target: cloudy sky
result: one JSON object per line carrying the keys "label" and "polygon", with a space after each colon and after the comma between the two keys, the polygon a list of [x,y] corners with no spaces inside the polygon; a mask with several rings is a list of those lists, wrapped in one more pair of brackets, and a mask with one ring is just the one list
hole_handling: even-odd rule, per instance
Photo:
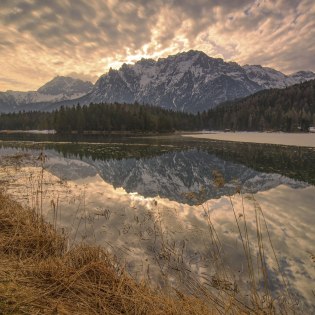
{"label": "cloudy sky", "polygon": [[192,49],[202,50],[210,56],[232,60],[242,64],[259,64],[275,68],[286,73],[290,73],[301,69],[315,71],[315,0],[141,0],[128,1],[121,0],[0,0],[0,92],[8,89],[19,90],[33,90],[57,75],[69,75],[93,81],[100,75],[108,71],[110,67],[117,68],[124,62],[131,63],[143,57],[157,58]]}

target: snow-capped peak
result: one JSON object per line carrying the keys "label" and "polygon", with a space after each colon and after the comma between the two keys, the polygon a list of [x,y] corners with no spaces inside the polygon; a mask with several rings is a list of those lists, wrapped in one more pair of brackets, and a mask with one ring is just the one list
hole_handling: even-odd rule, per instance
{"label": "snow-capped peak", "polygon": [[31,110],[32,108],[31,104],[49,103],[53,103],[65,100],[70,100],[79,98],[91,91],[93,87],[92,83],[87,81],[87,82],[69,77],[58,76],[53,79],[45,84],[36,91],[22,92],[16,91],[12,91],[0,92],[0,111],[11,111],[20,110],[22,106],[30,105]]}
{"label": "snow-capped peak", "polygon": [[70,77],[61,76],[57,76],[50,81],[45,84],[36,91],[42,94],[53,95],[58,95],[62,94],[66,95],[70,95],[78,93],[82,93],[86,94],[87,93],[92,89],[93,85],[91,82],[86,81],[86,82],[79,79],[75,79]]}
{"label": "snow-capped peak", "polygon": [[[69,105],[108,102],[150,104],[166,108],[191,112],[203,111],[215,106],[222,102],[246,96],[263,89],[276,88],[281,88],[315,78],[315,73],[308,71],[300,71],[290,75],[286,75],[274,69],[257,65],[249,65],[241,66],[235,62],[226,62],[222,59],[209,57],[203,51],[191,50],[155,60],[143,58],[134,64],[123,64],[118,70],[112,69],[98,79],[94,86],[89,82],[59,76],[55,78],[34,92],[14,92],[0,93],[0,110],[4,107],[11,109],[15,107],[21,109],[21,104],[32,104],[42,102],[59,102],[52,108],[57,108],[64,104]],[[65,103],[57,101],[67,100]]]}
{"label": "snow-capped peak", "polygon": [[293,73],[288,76],[297,82],[294,83],[301,83],[305,81],[315,79],[315,73],[314,73],[310,71],[299,71],[294,73]]}

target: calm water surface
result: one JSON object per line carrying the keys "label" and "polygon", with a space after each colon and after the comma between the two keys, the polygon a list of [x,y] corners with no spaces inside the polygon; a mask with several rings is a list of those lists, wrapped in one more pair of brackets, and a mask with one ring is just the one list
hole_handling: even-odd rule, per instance
{"label": "calm water surface", "polygon": [[256,143],[269,144],[274,144],[296,146],[311,147],[315,147],[315,133],[295,133],[273,132],[206,132],[208,133],[203,133],[188,135],[186,136],[192,137],[208,139],[216,140],[220,140],[242,142]]}
{"label": "calm water surface", "polygon": [[[192,292],[201,284],[212,290],[219,290],[221,284],[216,280],[224,274],[227,280],[224,286],[234,292],[249,286],[247,269],[241,240],[245,235],[245,223],[250,244],[250,254],[255,268],[259,269],[259,244],[257,240],[257,228],[261,233],[265,255],[263,260],[271,280],[270,286],[274,296],[281,296],[285,289],[282,276],[289,285],[292,301],[298,301],[300,311],[314,311],[315,269],[314,255],[315,223],[315,148],[213,141],[174,137],[109,139],[102,143],[80,143],[36,141],[0,141],[1,169],[1,180],[5,182],[7,191],[20,201],[32,207],[38,206],[36,196],[40,171],[40,163],[36,158],[43,151],[47,158],[44,164],[44,206],[46,218],[70,234],[70,244],[82,240],[100,244],[116,255],[135,277],[149,279],[160,285],[170,283]],[[8,156],[20,154],[24,159],[9,159]],[[9,165],[13,163],[19,164],[13,168]],[[240,237],[238,225],[243,233]]]}

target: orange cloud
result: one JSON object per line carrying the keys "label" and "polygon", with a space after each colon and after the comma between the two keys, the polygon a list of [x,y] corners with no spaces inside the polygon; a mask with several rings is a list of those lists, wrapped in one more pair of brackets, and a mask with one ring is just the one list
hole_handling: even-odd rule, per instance
{"label": "orange cloud", "polygon": [[291,72],[303,69],[308,70],[315,70],[315,8],[311,0],[290,0],[286,1],[256,0],[216,1],[200,0],[192,2],[188,0],[136,0],[132,1],[100,0],[52,1],[40,0],[2,0],[0,4],[0,57],[2,77],[0,81],[0,90],[13,89],[25,90],[36,89],[57,74],[64,75],[75,73],[80,76],[94,80],[98,76],[106,72],[112,66],[118,67],[124,62],[132,62],[142,57],[149,58],[156,58],[191,49],[199,49],[211,56],[235,61],[241,64],[259,64],[272,67],[285,72]]}

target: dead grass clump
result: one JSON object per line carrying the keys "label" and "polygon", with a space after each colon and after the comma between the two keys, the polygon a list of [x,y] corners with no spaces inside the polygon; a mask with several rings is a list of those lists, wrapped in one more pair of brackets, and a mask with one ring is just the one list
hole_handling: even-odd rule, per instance
{"label": "dead grass clump", "polygon": [[50,304],[53,307],[56,300],[63,309],[68,310],[71,314],[75,314],[76,310],[86,314],[177,314],[181,313],[186,314],[211,314],[207,306],[202,301],[198,300],[191,305],[193,298],[176,298],[164,295],[160,292],[154,292],[143,283],[137,283],[132,279],[121,269],[117,266],[113,265],[111,261],[101,248],[93,248],[86,246],[80,246],[69,252],[61,259],[51,259],[44,261],[35,269],[27,271],[27,275],[37,280],[34,284],[36,288],[40,287],[43,292],[49,292]]}
{"label": "dead grass clump", "polygon": [[11,255],[18,255],[20,259],[35,256],[43,258],[46,257],[59,255],[64,251],[65,247],[64,238],[56,234],[51,225],[43,222],[42,218],[39,218],[35,212],[31,210],[25,210],[19,205],[11,200],[0,194],[0,249],[1,251]]}
{"label": "dead grass clump", "polygon": [[215,308],[212,308],[199,298],[174,292],[174,296],[157,290],[153,290],[144,283],[136,283],[102,248],[85,245],[79,245],[67,251],[66,239],[55,232],[52,226],[46,223],[32,211],[28,209],[24,209],[15,202],[0,194],[0,314],[127,314],[183,314],[201,314],[216,314]]}

